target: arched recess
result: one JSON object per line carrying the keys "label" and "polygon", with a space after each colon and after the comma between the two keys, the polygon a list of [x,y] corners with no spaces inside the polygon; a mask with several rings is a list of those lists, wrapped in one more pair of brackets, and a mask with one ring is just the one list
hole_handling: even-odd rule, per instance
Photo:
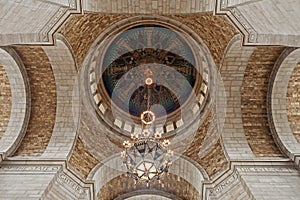
{"label": "arched recess", "polygon": [[222,80],[218,80],[223,83],[225,89],[226,109],[225,121],[224,126],[221,137],[224,149],[230,159],[244,159],[251,158],[255,157],[252,151],[249,146],[243,127],[241,105],[241,90],[243,82],[243,75],[246,69],[248,61],[254,50],[254,47],[246,47],[242,46],[242,39],[239,34],[232,39],[227,48],[226,54],[223,59],[223,63],[220,72]]}
{"label": "arched recess", "polygon": [[11,102],[12,106],[11,109],[11,113],[8,125],[4,134],[0,141],[0,160],[2,160],[9,156],[17,149],[23,138],[25,134],[29,120],[31,103],[30,98],[30,89],[28,80],[26,72],[23,64],[21,60],[17,54],[12,48],[6,47],[2,47],[0,50],[0,65],[3,66],[7,74],[9,80],[11,91]]}
{"label": "arched recess", "polygon": [[[88,181],[94,181],[94,188],[95,196],[97,196],[98,192],[108,183],[115,178],[125,173],[124,169],[122,165],[122,160],[119,153],[106,161],[101,163],[94,167],[90,173],[87,178]],[[189,159],[181,155],[170,167],[169,173],[170,172],[178,177],[183,179],[196,189],[200,196],[202,190],[202,181],[208,180],[208,176],[201,166],[197,164]]]}
{"label": "arched recess", "polygon": [[63,36],[57,36],[56,42],[54,46],[43,46],[43,49],[47,55],[51,64],[55,80],[56,88],[57,105],[56,108],[55,123],[50,141],[46,149],[40,157],[45,158],[66,159],[72,149],[73,145],[75,141],[79,115],[79,106],[77,86],[77,73],[74,60],[71,52],[65,42]]}
{"label": "arched recess", "polygon": [[271,79],[268,90],[268,100],[267,104],[268,112],[268,118],[271,129],[272,135],[280,149],[291,159],[295,161],[299,166],[300,154],[300,143],[298,143],[290,127],[287,114],[287,105],[286,98],[289,81],[294,69],[300,61],[300,49],[288,48],[281,55],[275,64],[274,69],[271,75]]}

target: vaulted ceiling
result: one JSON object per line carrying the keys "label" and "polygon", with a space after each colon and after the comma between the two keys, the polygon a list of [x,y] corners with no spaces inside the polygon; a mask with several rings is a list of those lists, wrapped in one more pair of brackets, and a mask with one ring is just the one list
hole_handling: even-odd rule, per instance
{"label": "vaulted ceiling", "polygon": [[[167,0],[163,1],[151,0],[84,1],[70,0],[15,0],[1,3],[0,26],[0,102],[0,175],[5,178],[0,183],[0,197],[9,198],[23,197],[27,191],[35,191],[34,187],[21,188],[22,193],[10,194],[6,185],[13,184],[13,175],[4,174],[10,169],[25,182],[30,180],[23,177],[28,166],[61,166],[60,170],[44,179],[34,174],[41,184],[37,196],[47,199],[75,198],[90,199],[148,199],[150,194],[152,199],[214,199],[261,198],[260,194],[252,185],[252,179],[242,178],[243,171],[236,172],[239,166],[289,166],[294,178],[298,172],[293,171],[299,163],[300,148],[299,125],[300,51],[300,27],[298,23],[300,4],[297,0],[221,0],[215,1],[193,0]],[[124,114],[122,93],[115,101],[111,100],[117,83],[126,72],[145,63],[170,65],[188,78],[192,89],[184,88],[179,98],[167,89],[161,89],[155,102],[167,108],[166,123],[159,128],[174,141],[173,147],[180,156],[173,164],[169,175],[162,178],[162,184],[154,183],[149,186],[143,183],[136,185],[124,173],[119,156],[122,144],[136,125],[130,118],[130,114],[138,116],[143,109],[145,93],[141,92],[132,93],[130,112]],[[120,49],[134,44],[134,34],[146,34],[156,28],[162,44],[164,34],[177,33],[183,45],[172,51],[166,46],[167,51],[147,45],[116,57],[103,69],[106,54],[114,58]],[[157,54],[172,58],[172,62],[160,58]],[[178,56],[180,51],[182,55],[193,54],[192,58]],[[179,105],[180,98],[184,99],[184,105]],[[141,69],[133,75],[142,74]],[[162,70],[156,74],[169,73]],[[18,169],[10,166],[23,166]],[[116,109],[111,101],[118,105]],[[160,89],[152,88],[153,92]]]}

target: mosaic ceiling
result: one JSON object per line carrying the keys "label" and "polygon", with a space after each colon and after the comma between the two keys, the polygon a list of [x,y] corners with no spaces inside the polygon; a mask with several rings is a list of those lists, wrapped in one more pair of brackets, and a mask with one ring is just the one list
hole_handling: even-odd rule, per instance
{"label": "mosaic ceiling", "polygon": [[[172,113],[180,107],[188,98],[194,86],[197,76],[195,68],[195,60],[191,49],[186,41],[177,33],[170,29],[159,26],[138,26],[125,31],[120,34],[116,37],[108,48],[103,60],[102,73],[102,80],[108,94],[114,103],[125,112],[135,116],[139,117],[142,112],[147,109],[147,105],[151,104],[157,116],[161,116]],[[149,86],[145,84],[145,79],[149,77],[153,79],[153,84]]]}

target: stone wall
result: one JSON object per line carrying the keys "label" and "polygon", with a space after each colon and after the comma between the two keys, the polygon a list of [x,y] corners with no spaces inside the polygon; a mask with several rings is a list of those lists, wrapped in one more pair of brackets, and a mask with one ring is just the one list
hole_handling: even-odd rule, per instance
{"label": "stone wall", "polygon": [[55,165],[31,165],[29,160],[28,165],[19,163],[14,165],[8,164],[4,164],[0,165],[0,175],[1,179],[0,184],[0,199],[26,199],[31,200],[36,199],[40,199],[40,198],[58,169]]}
{"label": "stone wall", "polygon": [[255,165],[249,166],[245,166],[237,168],[239,175],[243,181],[247,186],[254,199],[299,199],[300,191],[300,184],[299,171],[293,166],[284,166],[289,164],[287,163],[280,166],[276,166],[276,164],[271,164],[273,165],[268,164],[261,166]]}
{"label": "stone wall", "polygon": [[79,137],[76,141],[72,154],[68,162],[68,163],[70,166],[70,168],[80,173],[80,175],[86,178],[90,171],[100,162],[88,152],[84,146],[84,145],[81,139]]}
{"label": "stone wall", "polygon": [[55,121],[56,107],[56,87],[54,77],[50,63],[47,56],[42,48],[38,47],[22,46],[13,47],[19,55],[25,66],[29,81],[31,93],[31,111],[30,118],[26,134],[19,148],[15,154],[19,156],[30,155],[40,155],[46,148],[50,140],[52,133]]}
{"label": "stone wall", "polygon": [[83,61],[91,45],[94,41],[101,33],[104,30],[118,21],[125,18],[130,15],[117,15],[99,14],[95,14],[89,13],[82,16],[72,16],[62,28],[61,27],[60,33],[66,38],[70,45],[73,51],[78,69],[80,68]]}
{"label": "stone wall", "polygon": [[268,122],[267,111],[266,106],[268,85],[271,72],[276,61],[284,49],[283,47],[257,47],[249,59],[245,72],[244,77],[242,88],[242,100],[241,98],[242,106],[242,116],[245,134],[247,138],[250,147],[255,155],[259,157],[271,157],[282,156],[271,135],[270,128]]}
{"label": "stone wall", "polygon": [[[237,29],[232,24],[227,16],[215,16],[211,14],[189,14],[187,15],[167,15],[170,17],[186,25],[202,38],[204,42],[208,47],[212,54],[216,64],[219,67],[224,52],[228,43],[234,35],[238,33]],[[60,33],[65,36],[73,50],[76,62],[79,68],[83,61],[91,44],[100,34],[104,30],[118,21],[132,15],[94,14],[89,13],[82,16],[74,16],[61,28]]]}
{"label": "stone wall", "polygon": [[12,107],[11,100],[11,95],[12,97],[9,80],[7,75],[3,66],[0,65],[0,89],[1,87],[0,94],[0,139],[1,139],[4,133],[9,122],[11,110],[11,105]]}
{"label": "stone wall", "polygon": [[214,59],[217,68],[220,68],[221,61],[225,52],[227,45],[234,35],[238,34],[238,32],[227,16],[220,15],[215,17],[213,14],[209,14],[197,14],[179,15],[175,15],[169,16],[186,25],[190,28],[197,34],[198,34],[207,46],[211,53]]}
{"label": "stone wall", "polygon": [[291,129],[299,144],[300,142],[300,126],[299,128],[300,120],[300,114],[299,110],[300,106],[300,63],[298,64],[297,64],[290,78],[289,84],[288,84],[286,101],[287,103],[287,114]]}
{"label": "stone wall", "polygon": [[211,176],[212,176],[224,169],[228,166],[228,162],[223,151],[219,138],[217,141],[215,144],[208,144],[210,145],[214,145],[214,147],[202,157],[199,156],[200,148],[204,148],[202,145],[205,138],[206,137],[211,137],[211,135],[209,135],[209,131],[216,131],[216,125],[212,124],[213,122],[213,111],[210,111],[209,115],[208,116],[199,128],[190,146],[184,153],[184,155],[191,158],[200,164],[210,177]]}

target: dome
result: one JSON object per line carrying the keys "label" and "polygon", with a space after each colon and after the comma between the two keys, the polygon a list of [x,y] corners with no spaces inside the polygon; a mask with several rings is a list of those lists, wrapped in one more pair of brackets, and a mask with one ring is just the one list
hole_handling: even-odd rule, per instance
{"label": "dome", "polygon": [[[171,22],[154,22],[145,20],[121,25],[110,31],[99,36],[99,40],[90,51],[90,55],[87,59],[87,63],[91,98],[93,106],[100,121],[105,121],[107,125],[115,130],[122,135],[129,136],[133,132],[139,132],[141,125],[140,116],[146,110],[150,110],[155,113],[156,119],[154,127],[157,132],[164,133],[167,138],[176,135],[192,124],[197,123],[202,110],[206,103],[209,85],[209,67],[211,63],[207,56],[207,51],[203,45],[197,45],[198,41],[190,35],[185,32],[185,29],[179,29],[173,26]],[[110,136],[116,134],[107,134]]]}
{"label": "dome", "polygon": [[[147,26],[138,26],[122,32],[112,41],[105,54],[102,67],[102,78],[100,84],[104,84],[106,91],[114,104],[127,113],[133,116],[139,117],[143,111],[147,109],[147,105],[160,105],[153,108],[158,117],[174,112],[187,100],[193,88],[198,75],[195,69],[195,60],[191,49],[186,41],[178,34],[173,30],[161,26],[149,25]],[[147,87],[145,80],[150,76],[154,83]]]}

